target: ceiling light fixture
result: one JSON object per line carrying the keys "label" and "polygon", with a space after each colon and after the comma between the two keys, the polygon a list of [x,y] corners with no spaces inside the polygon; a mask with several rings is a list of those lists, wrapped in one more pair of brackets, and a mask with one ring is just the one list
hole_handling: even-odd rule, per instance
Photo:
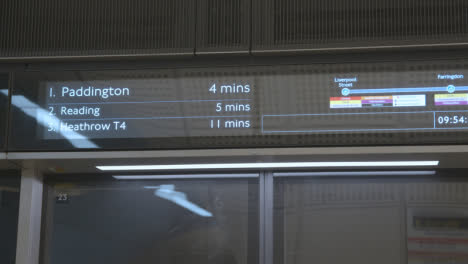
{"label": "ceiling light fixture", "polygon": [[135,171],[142,170],[146,171],[159,170],[195,170],[218,169],[270,169],[293,168],[318,168],[341,167],[415,167],[438,166],[440,161],[430,160],[432,161],[363,161],[331,162],[279,162],[257,163],[225,163],[203,164],[179,164],[157,165],[122,165],[100,166],[96,166],[96,168],[102,171]]}

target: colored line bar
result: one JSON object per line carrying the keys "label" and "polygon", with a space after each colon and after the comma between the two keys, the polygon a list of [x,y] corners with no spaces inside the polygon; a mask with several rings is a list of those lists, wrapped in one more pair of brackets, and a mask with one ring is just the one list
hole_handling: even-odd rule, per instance
{"label": "colored line bar", "polygon": [[[425,92],[447,92],[449,88],[445,87],[425,87],[403,88],[391,88],[369,89],[351,89],[349,90],[349,94],[370,94],[391,93],[404,93]],[[468,86],[456,86],[454,91],[468,91]]]}

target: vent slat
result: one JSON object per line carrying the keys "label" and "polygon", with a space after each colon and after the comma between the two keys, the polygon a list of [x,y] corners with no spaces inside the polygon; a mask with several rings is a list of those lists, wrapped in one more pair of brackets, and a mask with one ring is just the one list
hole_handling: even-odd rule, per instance
{"label": "vent slat", "polygon": [[189,53],[194,51],[195,27],[195,1],[173,0],[90,0],[70,1],[48,0],[1,0],[0,8],[0,57],[71,56],[159,54],[172,53]]}
{"label": "vent slat", "polygon": [[258,0],[253,2],[254,6],[253,14],[259,14],[254,17],[253,47],[254,51],[297,48],[345,48],[375,46],[442,44],[468,42],[468,1],[460,0],[385,0],[379,1],[369,0]]}
{"label": "vent slat", "polygon": [[462,0],[321,0],[203,0],[193,1],[171,0],[82,0],[78,1],[48,0],[1,0],[0,8],[0,57],[75,56],[157,54],[177,53],[210,52],[240,51],[248,52],[251,45],[254,52],[267,50],[294,49],[349,48],[360,47],[468,43],[468,1]]}
{"label": "vent slat", "polygon": [[199,0],[197,19],[197,51],[201,53],[206,52],[239,51],[243,51],[248,52],[250,44],[250,0]]}

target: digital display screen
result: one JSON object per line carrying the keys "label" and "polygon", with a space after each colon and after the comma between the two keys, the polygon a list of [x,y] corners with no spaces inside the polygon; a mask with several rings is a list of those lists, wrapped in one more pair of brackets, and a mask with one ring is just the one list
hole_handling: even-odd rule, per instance
{"label": "digital display screen", "polygon": [[[15,116],[25,121],[12,129],[13,133],[30,133],[29,143],[38,148],[184,148],[341,145],[457,143],[468,140],[468,73],[463,60],[445,62],[367,63],[222,67],[177,69],[41,72],[17,73],[12,101]],[[27,141],[14,141],[12,146],[20,149],[25,148]]]}
{"label": "digital display screen", "polygon": [[454,230],[452,231],[468,230],[468,218],[453,218],[421,217],[413,216],[413,225],[415,229],[420,230]]}
{"label": "digital display screen", "polygon": [[5,148],[6,138],[6,128],[8,113],[8,100],[9,95],[8,90],[8,74],[4,74],[0,73],[0,149],[4,149]]}
{"label": "digital display screen", "polygon": [[48,90],[44,97],[47,108],[48,114],[45,118],[47,125],[43,128],[42,135],[43,139],[55,139],[65,136],[69,138],[79,138],[83,136],[89,138],[178,137],[209,136],[238,135],[251,135],[255,133],[253,126],[253,119],[257,117],[254,102],[253,80],[242,78],[238,80],[234,78],[221,78],[215,81],[208,78],[189,78],[180,79],[153,79],[149,78],[112,81],[95,81],[45,82]]}

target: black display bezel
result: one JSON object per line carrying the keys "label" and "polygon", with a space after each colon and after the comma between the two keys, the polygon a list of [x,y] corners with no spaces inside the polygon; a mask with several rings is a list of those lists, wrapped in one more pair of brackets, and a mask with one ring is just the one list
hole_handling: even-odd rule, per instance
{"label": "black display bezel", "polygon": [[[445,132],[432,132],[428,133],[416,132],[394,133],[315,134],[293,135],[232,136],[226,137],[159,138],[92,139],[100,148],[91,150],[166,150],[189,149],[256,148],[283,147],[344,146],[421,145],[460,144],[468,143],[468,133],[463,131],[449,133]],[[364,63],[387,62],[398,63],[413,62],[461,60],[468,57],[468,51],[462,50],[449,50],[435,54],[428,52],[395,52],[355,54],[324,54],[316,56],[235,57],[227,59],[219,58],[198,58],[162,61],[156,62],[148,61],[130,62],[119,64],[112,62],[52,63],[31,65],[26,71],[15,71],[15,83],[30,81],[27,92],[37,91],[38,82],[45,72],[57,74],[63,73],[70,74],[80,71],[131,70],[137,70],[181,68],[227,67],[238,66],[287,65],[295,65],[325,63],[333,64],[346,63]],[[83,151],[91,149],[74,148],[67,140],[39,140],[26,133],[32,130],[31,119],[28,121],[17,119],[22,114],[12,106],[8,151]],[[24,74],[34,76],[28,80],[19,79]],[[17,83],[12,89],[12,94],[16,95],[18,91]],[[372,143],[369,143],[369,138],[373,138]]]}
{"label": "black display bezel", "polygon": [[[7,128],[9,113],[9,104],[10,92],[7,97],[3,96],[0,96],[0,150],[2,151],[6,150],[7,140]],[[7,72],[5,73],[0,72],[0,89],[7,89],[9,92],[9,75]]]}

